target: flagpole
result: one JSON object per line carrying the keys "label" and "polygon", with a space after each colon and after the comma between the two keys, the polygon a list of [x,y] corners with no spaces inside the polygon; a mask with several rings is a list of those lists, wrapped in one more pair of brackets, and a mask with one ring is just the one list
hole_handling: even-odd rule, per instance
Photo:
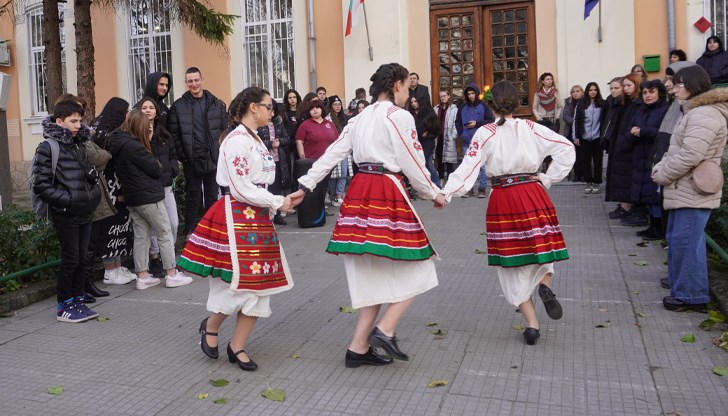
{"label": "flagpole", "polygon": [[602,7],[602,3],[600,0],[598,4],[599,8],[599,16],[598,35],[598,42],[601,43],[602,41],[602,12],[601,14]]}
{"label": "flagpole", "polygon": [[367,38],[369,48],[368,49],[370,61],[373,61],[373,49],[371,45],[370,36],[368,26],[368,22],[366,10],[366,4],[363,0],[362,3],[361,3],[364,15]]}

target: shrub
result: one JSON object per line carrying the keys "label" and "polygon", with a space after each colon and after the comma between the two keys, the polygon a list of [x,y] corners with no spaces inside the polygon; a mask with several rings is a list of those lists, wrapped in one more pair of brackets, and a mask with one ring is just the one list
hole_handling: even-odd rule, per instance
{"label": "shrub", "polygon": [[722,166],[725,180],[723,186],[723,200],[719,208],[712,211],[710,219],[706,228],[707,234],[714,239],[719,246],[725,250],[728,250],[728,203],[724,202],[728,196],[728,163],[723,162]]}

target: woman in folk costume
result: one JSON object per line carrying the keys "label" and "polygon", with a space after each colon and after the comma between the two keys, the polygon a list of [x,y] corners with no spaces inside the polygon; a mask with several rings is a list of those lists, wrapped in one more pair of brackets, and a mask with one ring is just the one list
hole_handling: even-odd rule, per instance
{"label": "woman in folk costume", "polygon": [[[381,65],[371,79],[370,94],[378,100],[349,122],[339,137],[313,165],[306,175],[299,178],[300,189],[291,195],[294,204],[301,200],[334,166],[351,153],[359,168],[344,199],[327,251],[334,254],[343,254],[352,306],[359,309],[354,335],[345,356],[345,366],[350,367],[391,364],[392,358],[377,354],[375,347],[382,347],[391,357],[406,361],[409,357],[399,349],[395,333],[398,323],[417,295],[425,292],[438,285],[434,263],[432,257],[436,255],[420,219],[414,210],[404,188],[403,175],[407,176],[411,184],[422,198],[434,200],[436,208],[444,206],[445,200],[430,179],[412,115],[402,108],[408,97],[408,70],[397,63]],[[375,321],[383,303],[389,305],[375,327]]]}
{"label": "woman in folk costume", "polygon": [[[514,119],[512,113],[518,106],[518,94],[515,86],[507,82],[498,82],[492,89],[494,111],[501,116],[498,122],[482,126],[475,135],[461,165],[451,176],[443,191],[447,200],[468,190],[477,178],[480,166],[485,164],[493,186],[486,213],[488,264],[496,267],[503,292],[508,302],[519,307],[527,323],[524,335],[527,344],[533,345],[540,334],[532,294],[537,287],[548,315],[554,320],[562,317],[562,309],[550,288],[554,271],[553,262],[567,259],[568,255],[555,210],[546,192],[553,182],[560,181],[568,174],[575,161],[574,146],[569,140],[545,127],[527,120]],[[553,159],[546,173],[537,173],[542,160],[550,155]]]}
{"label": "woman in folk costume", "polygon": [[221,143],[216,179],[224,194],[207,212],[190,237],[177,265],[191,274],[210,278],[207,308],[211,314],[200,325],[202,351],[210,358],[218,359],[218,330],[228,315],[237,315],[237,320],[232,338],[227,347],[228,360],[246,371],[255,371],[258,367],[243,349],[258,317],[268,317],[272,313],[269,305],[270,295],[291,289],[293,285],[286,259],[271,220],[277,210],[290,211],[291,205],[290,198],[270,193],[266,188],[275,181],[276,170],[275,161],[265,145],[255,132],[269,123],[272,115],[272,99],[267,91],[257,87],[249,87],[238,94],[228,109],[231,125]]}

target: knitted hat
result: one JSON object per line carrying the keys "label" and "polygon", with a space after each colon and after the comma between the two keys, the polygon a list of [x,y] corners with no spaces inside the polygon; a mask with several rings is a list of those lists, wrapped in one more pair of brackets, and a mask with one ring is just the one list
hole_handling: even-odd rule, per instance
{"label": "knitted hat", "polygon": [[666,69],[666,75],[672,76],[676,74],[679,70],[697,65],[695,62],[689,61],[679,61],[669,65]]}

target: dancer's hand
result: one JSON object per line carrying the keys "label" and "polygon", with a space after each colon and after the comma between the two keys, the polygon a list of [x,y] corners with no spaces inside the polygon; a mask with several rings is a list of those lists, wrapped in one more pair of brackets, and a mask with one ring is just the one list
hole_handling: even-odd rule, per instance
{"label": "dancer's hand", "polygon": [[283,204],[280,208],[280,211],[286,212],[286,213],[290,212],[293,207],[291,197],[289,196],[285,196],[284,199]]}
{"label": "dancer's hand", "polygon": [[443,194],[438,193],[434,199],[433,201],[434,203],[434,207],[438,209],[442,209],[447,205],[447,201],[445,198]]}
{"label": "dancer's hand", "polygon": [[289,195],[291,201],[292,207],[299,205],[302,201],[305,195],[304,191],[300,189],[290,194]]}

